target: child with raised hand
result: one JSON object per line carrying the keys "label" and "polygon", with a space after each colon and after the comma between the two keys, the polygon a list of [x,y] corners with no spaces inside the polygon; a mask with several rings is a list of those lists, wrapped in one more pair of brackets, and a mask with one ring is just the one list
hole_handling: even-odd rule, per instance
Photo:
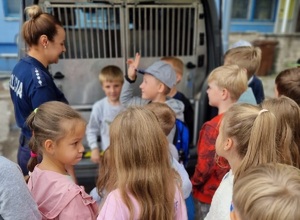
{"label": "child with raised hand", "polygon": [[292,68],[284,70],[279,73],[275,79],[275,93],[276,97],[281,97],[279,96],[284,95],[292,99],[300,106],[300,67],[296,68]]}
{"label": "child with raised hand", "polygon": [[300,170],[292,166],[281,164],[277,164],[263,164],[253,167],[241,174],[234,184],[233,192],[231,220],[247,220],[252,219],[275,220],[296,220],[300,219],[300,211],[299,207],[300,203]]}
{"label": "child with raised hand", "polygon": [[285,96],[281,96],[278,98],[274,98],[265,100],[261,104],[262,107],[269,110],[276,116],[277,122],[277,130],[276,137],[277,141],[278,161],[285,164],[292,165],[300,169],[300,129],[299,131],[300,125],[300,108],[297,103],[293,100]]}
{"label": "child with raised hand", "polygon": [[109,145],[109,126],[117,114],[124,109],[119,100],[122,87],[124,81],[123,74],[120,68],[116,66],[110,65],[102,69],[99,75],[99,80],[106,97],[103,98],[95,103],[94,103],[86,131],[86,136],[88,145],[91,149],[91,160],[95,163],[99,163],[99,156],[98,135],[101,139],[101,150],[104,151]]}
{"label": "child with raised hand", "polygon": [[173,68],[176,74],[176,84],[175,86],[172,87],[168,95],[170,97],[181,101],[184,105],[184,113],[183,111],[184,116],[184,120],[188,127],[189,131],[190,142],[191,144],[193,139],[194,125],[194,110],[189,100],[184,94],[177,90],[176,85],[178,84],[181,82],[183,75],[183,70],[184,66],[183,62],[179,58],[170,56],[172,57],[162,57],[161,60],[171,65]]}
{"label": "child with raised hand", "polygon": [[160,126],[156,117],[152,111],[137,106],[135,107],[130,107],[118,115],[112,123],[110,127],[110,146],[109,148],[111,160],[109,164],[115,168],[116,175],[112,177],[116,179],[116,189],[110,192],[106,197],[97,219],[162,219],[166,220],[173,219],[183,220],[187,219],[187,214],[185,205],[180,188],[180,178],[177,172],[172,169],[170,161],[170,157],[168,141]]}
{"label": "child with raised hand", "polygon": [[224,115],[220,127],[220,131],[216,143],[216,151],[218,155],[224,157],[229,163],[231,169],[224,177],[213,197],[211,206],[208,214],[205,219],[210,220],[223,220],[230,219],[230,206],[232,199],[232,190],[234,181],[244,172],[251,167],[256,166],[260,164],[277,162],[276,132],[277,128],[277,122],[276,118],[272,112],[257,106],[246,104],[234,104]]}
{"label": "child with raised hand", "polygon": [[238,102],[243,103],[256,104],[260,104],[265,98],[263,86],[262,82],[255,74],[259,68],[261,63],[261,50],[259,47],[245,46],[238,46],[231,49],[226,52],[224,56],[224,65],[237,65],[241,68],[247,69],[248,84],[248,88],[239,98]]}
{"label": "child with raised hand", "polygon": [[217,162],[215,155],[216,153],[215,148],[215,144],[219,131],[219,125],[224,113],[238,100],[240,96],[247,88],[247,78],[246,71],[240,68],[236,65],[220,66],[213,70],[208,77],[208,87],[207,92],[209,101],[209,105],[218,108],[218,115],[209,121],[204,123],[199,133],[199,139],[197,145],[197,150],[198,158],[194,174],[192,178],[193,190],[193,194],[195,201],[196,213],[197,219],[204,219],[209,210],[212,198],[224,175],[229,171],[229,167],[226,161],[221,157]]}
{"label": "child with raised hand", "polygon": [[[144,105],[150,102],[158,102],[165,103],[176,113],[176,117],[182,121],[184,121],[184,117],[183,113],[184,109],[184,105],[181,101],[171,98],[167,97],[172,88],[176,85],[176,74],[173,69],[171,65],[163,61],[158,61],[154,63],[150,66],[144,70],[139,70],[138,67],[140,60],[140,56],[137,52],[135,59],[128,59],[128,70],[125,76],[125,81],[122,90],[120,100],[123,105],[127,106],[140,105]],[[142,95],[141,97],[133,96],[133,84],[136,80],[137,76],[137,72],[143,74],[143,81],[139,87],[140,87]]]}
{"label": "child with raised hand", "polygon": [[[32,112],[27,119],[26,122],[33,134],[29,144],[31,151],[31,157],[28,164],[28,168],[31,173],[29,178],[28,187],[44,219],[96,219],[98,209],[95,201],[85,192],[83,188],[75,184],[65,168],[68,165],[74,165],[82,159],[84,148],[81,142],[84,137],[86,125],[85,121],[79,113],[66,104],[55,101],[51,101],[43,104]],[[37,164],[37,154],[42,154],[42,159],[41,163]]]}

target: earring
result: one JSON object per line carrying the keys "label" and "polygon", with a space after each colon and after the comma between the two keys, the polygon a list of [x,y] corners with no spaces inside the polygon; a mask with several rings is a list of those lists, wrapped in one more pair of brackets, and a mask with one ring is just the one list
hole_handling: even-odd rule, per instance
{"label": "earring", "polygon": [[46,49],[47,46],[45,44],[44,48]]}

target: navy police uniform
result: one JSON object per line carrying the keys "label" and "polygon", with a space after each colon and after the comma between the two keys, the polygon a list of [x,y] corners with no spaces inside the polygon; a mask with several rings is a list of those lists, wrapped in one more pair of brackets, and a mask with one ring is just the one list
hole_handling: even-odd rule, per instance
{"label": "navy police uniform", "polygon": [[39,61],[32,57],[28,56],[21,59],[14,68],[10,80],[10,93],[11,97],[14,107],[16,123],[21,128],[20,143],[18,154],[18,163],[22,170],[24,175],[28,175],[27,164],[30,157],[30,150],[28,146],[28,143],[31,136],[31,132],[26,123],[26,119],[34,109],[38,107],[42,104],[48,101],[59,101],[63,102],[68,103],[68,102],[63,93],[59,90],[55,84],[51,75],[47,69]]}

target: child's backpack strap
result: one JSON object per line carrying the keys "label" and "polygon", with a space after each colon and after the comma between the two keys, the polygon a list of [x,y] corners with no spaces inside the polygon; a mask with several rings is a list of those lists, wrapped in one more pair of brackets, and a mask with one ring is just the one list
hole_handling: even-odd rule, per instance
{"label": "child's backpack strap", "polygon": [[176,124],[175,122],[176,128],[173,143],[176,147],[178,151],[179,157],[179,162],[183,163],[185,165],[187,164],[189,157],[189,130],[186,124],[182,121],[178,119],[176,119]]}

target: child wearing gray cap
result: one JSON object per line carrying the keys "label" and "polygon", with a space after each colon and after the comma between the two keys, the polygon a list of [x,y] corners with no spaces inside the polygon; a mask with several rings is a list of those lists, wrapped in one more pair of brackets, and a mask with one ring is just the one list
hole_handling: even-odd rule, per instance
{"label": "child wearing gray cap", "polygon": [[[184,105],[181,101],[171,98],[167,97],[167,95],[170,91],[173,86],[176,85],[176,74],[173,69],[171,65],[163,61],[159,61],[155,62],[150,66],[144,70],[139,70],[138,67],[140,59],[140,55],[137,53],[134,60],[130,59],[127,61],[128,65],[128,71],[125,77],[125,81],[122,90],[120,99],[122,104],[126,106],[137,105],[144,105],[150,102],[156,102],[165,103],[176,113],[176,117],[182,121],[184,121],[183,110],[184,112]],[[133,96],[133,87],[137,77],[137,72],[143,74],[143,81],[139,87],[141,90],[142,95],[139,97]]]}
{"label": "child wearing gray cap", "polygon": [[[138,67],[140,60],[140,56],[137,52],[135,59],[130,59],[127,61],[128,67],[128,71],[125,76],[125,80],[123,85],[121,94],[120,99],[122,105],[126,106],[139,105],[143,105],[147,104],[151,102],[156,102],[165,103],[175,112],[176,116],[179,120],[184,121],[184,117],[183,113],[184,109],[184,105],[181,101],[168,97],[167,96],[171,89],[176,83],[176,74],[173,69],[172,66],[163,61],[159,61],[155,62],[150,66],[144,70],[139,70]],[[136,80],[137,76],[137,72],[143,74],[143,80],[139,87],[141,90],[141,97],[133,96],[133,92],[134,84]],[[175,133],[175,126],[168,136],[168,141],[172,144]]]}

